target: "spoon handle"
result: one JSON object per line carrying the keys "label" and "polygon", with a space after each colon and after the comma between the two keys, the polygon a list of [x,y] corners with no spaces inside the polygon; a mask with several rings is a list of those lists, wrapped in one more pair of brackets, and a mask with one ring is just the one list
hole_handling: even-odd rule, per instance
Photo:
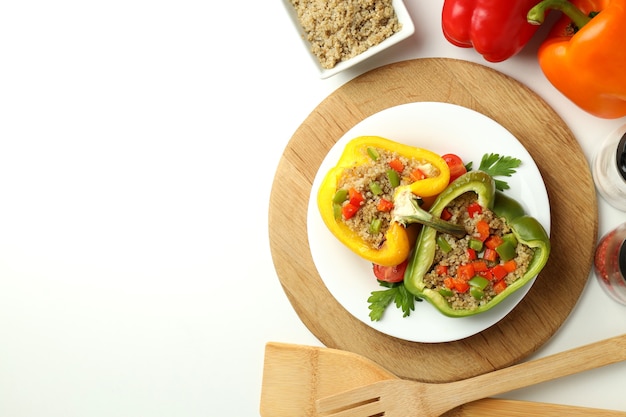
{"label": "spoon handle", "polygon": [[593,369],[626,360],[626,334],[624,334],[535,360],[515,365],[471,378],[463,380],[445,384],[454,394],[456,405],[495,395],[558,378]]}

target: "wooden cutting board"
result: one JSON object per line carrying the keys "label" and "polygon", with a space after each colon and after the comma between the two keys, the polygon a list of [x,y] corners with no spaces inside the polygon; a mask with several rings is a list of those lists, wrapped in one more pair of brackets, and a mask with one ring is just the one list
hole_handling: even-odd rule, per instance
{"label": "wooden cutting board", "polygon": [[[428,382],[446,382],[466,378],[511,365],[533,353],[557,331],[575,306],[589,276],[597,237],[597,204],[595,191],[588,164],[576,139],[563,121],[539,96],[512,78],[482,65],[448,58],[432,58],[411,60],[387,65],[364,74],[343,85],[318,105],[296,131],[287,146],[277,168],[269,204],[269,232],[271,252],[278,277],[289,300],[301,320],[324,345],[357,353],[369,358],[401,377]],[[429,344],[404,341],[378,332],[352,316],[332,297],[318,274],[309,249],[307,231],[307,208],[312,183],[320,165],[329,150],[344,133],[364,119],[384,109],[402,104],[422,101],[448,102],[475,110],[495,120],[517,137],[534,159],[544,179],[551,205],[551,236],[552,250],[550,260],[523,301],[499,323],[476,335],[454,342]]]}

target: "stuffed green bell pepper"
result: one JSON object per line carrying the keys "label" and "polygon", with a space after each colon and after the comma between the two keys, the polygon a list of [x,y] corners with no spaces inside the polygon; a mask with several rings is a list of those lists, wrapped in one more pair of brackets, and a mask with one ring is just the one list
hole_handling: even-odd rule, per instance
{"label": "stuffed green bell pepper", "polygon": [[536,219],[525,214],[522,205],[496,190],[493,177],[481,171],[470,171],[453,182],[438,196],[428,212],[433,216],[463,226],[466,232],[465,236],[461,237],[424,225],[409,260],[404,279],[405,288],[417,297],[427,300],[442,313],[451,317],[461,317],[474,315],[489,310],[533,279],[546,264],[550,251],[550,242],[546,231]]}

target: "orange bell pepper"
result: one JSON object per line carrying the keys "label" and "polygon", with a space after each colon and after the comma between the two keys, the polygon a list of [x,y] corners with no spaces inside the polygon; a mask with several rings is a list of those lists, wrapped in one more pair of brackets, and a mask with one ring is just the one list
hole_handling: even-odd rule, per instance
{"label": "orange bell pepper", "polygon": [[626,67],[626,58],[624,22],[626,21],[626,0],[544,0],[529,11],[528,16],[529,23],[543,24],[545,13],[550,9],[560,10],[564,14],[555,24],[538,51],[538,61],[545,76],[559,91],[584,111],[601,118],[612,119],[626,116],[626,77],[623,72]]}

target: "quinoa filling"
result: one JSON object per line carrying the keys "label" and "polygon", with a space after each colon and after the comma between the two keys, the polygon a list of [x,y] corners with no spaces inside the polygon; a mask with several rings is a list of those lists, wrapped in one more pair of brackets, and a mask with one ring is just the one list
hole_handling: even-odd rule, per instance
{"label": "quinoa filling", "polygon": [[[476,237],[478,221],[486,221],[489,225],[489,233],[501,237],[511,233],[511,230],[503,218],[499,218],[491,210],[484,208],[478,213],[470,214],[469,206],[477,200],[475,192],[468,192],[455,199],[446,209],[451,215],[448,221],[463,225],[468,233],[464,238],[459,239],[447,234],[437,233],[437,239],[445,239],[443,245],[437,245],[434,260],[430,270],[424,277],[426,287],[441,293],[452,308],[471,310],[488,303],[497,295],[496,280],[492,277],[485,274],[488,284],[482,290],[479,299],[468,290],[462,292],[445,284],[452,278],[456,276],[460,266],[469,264],[477,260],[472,258],[470,249],[470,240]],[[533,249],[520,242],[516,242],[515,253],[512,259],[516,267],[502,278],[507,287],[525,275],[534,254]],[[479,257],[478,260],[484,260],[488,268],[502,264],[503,260],[485,260]]]}
{"label": "quinoa filling", "polygon": [[[379,209],[381,200],[393,202],[395,186],[391,183],[388,170],[392,170],[391,165],[395,167],[402,166],[402,170],[396,171],[399,181],[399,185],[408,185],[414,182],[416,172],[420,172],[427,178],[439,175],[439,170],[428,162],[403,156],[391,151],[379,148],[374,148],[378,156],[376,160],[372,159],[368,163],[345,169],[337,184],[338,189],[348,189],[353,188],[363,196],[364,200],[355,215],[348,219],[342,218],[348,227],[359,235],[362,239],[373,247],[378,248],[384,243],[386,233],[390,226],[392,218],[391,211],[383,211]],[[370,226],[373,221],[381,221],[375,233]]]}

